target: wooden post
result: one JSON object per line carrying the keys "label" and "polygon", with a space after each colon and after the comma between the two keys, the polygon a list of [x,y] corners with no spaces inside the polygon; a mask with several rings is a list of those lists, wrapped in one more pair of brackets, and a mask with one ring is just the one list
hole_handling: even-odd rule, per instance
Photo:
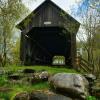
{"label": "wooden post", "polygon": [[76,56],[75,63],[76,61],[76,69],[79,70],[80,70],[80,69],[81,57],[80,56]]}

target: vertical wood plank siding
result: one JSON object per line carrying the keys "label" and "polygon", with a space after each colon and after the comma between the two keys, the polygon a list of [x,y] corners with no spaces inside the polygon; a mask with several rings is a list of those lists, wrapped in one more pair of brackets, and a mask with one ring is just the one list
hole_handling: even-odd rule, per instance
{"label": "vertical wood plank siding", "polygon": [[[47,51],[42,48],[43,45],[45,45],[45,44],[41,44],[41,46],[38,45],[38,40],[42,38],[41,35],[42,34],[43,36],[43,32],[46,33],[46,31],[48,35],[45,34],[44,38],[42,39],[46,39],[45,42],[47,42],[49,46],[50,45],[51,45],[47,39],[46,40],[47,37],[49,41],[51,35],[50,34],[54,33],[55,40],[54,40],[50,42],[53,44],[52,42],[53,42],[57,43],[57,38],[59,40],[58,43],[61,43],[65,44],[63,48],[64,48],[65,52],[64,50],[65,53],[61,52],[59,48],[58,49],[59,53],[60,51],[62,55],[65,56],[66,60],[66,64],[69,64],[73,66],[74,68],[75,64],[76,46],[76,34],[79,28],[80,24],[79,22],[78,22],[72,17],[56,5],[56,4],[49,0],[47,0],[44,2],[37,8],[28,16],[20,23],[16,26],[22,31],[21,35],[20,52],[20,58],[22,62],[26,65],[38,64],[37,63],[39,59],[37,58],[40,58],[40,64],[42,64],[44,58],[44,64],[49,64],[52,62],[50,61],[53,57],[54,56],[50,56],[48,53],[50,50]],[[63,39],[66,39],[66,42],[64,43],[63,42]],[[58,35],[58,37],[56,37],[56,34],[61,34],[63,35]],[[37,42],[35,41],[36,39],[37,37]],[[45,40],[41,40],[42,42]],[[52,47],[51,49],[54,47],[52,46],[50,47]],[[53,51],[52,54],[53,55],[54,55]],[[65,37],[61,36],[64,35]],[[62,39],[62,40],[60,39],[61,37]],[[52,38],[50,39],[52,40]],[[46,46],[45,48],[47,48]]]}

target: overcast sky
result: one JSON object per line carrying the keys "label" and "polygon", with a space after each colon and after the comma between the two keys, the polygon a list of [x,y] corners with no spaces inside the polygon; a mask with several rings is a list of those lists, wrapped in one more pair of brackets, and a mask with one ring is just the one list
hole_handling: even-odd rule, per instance
{"label": "overcast sky", "polygon": [[[71,14],[71,10],[72,6],[75,6],[77,10],[77,3],[81,1],[82,0],[50,0],[53,1],[55,3],[64,10],[68,13]],[[40,5],[41,3],[45,1],[46,0],[23,0],[23,2],[25,5],[27,7],[32,11]],[[75,18],[78,20],[79,20],[77,17]]]}

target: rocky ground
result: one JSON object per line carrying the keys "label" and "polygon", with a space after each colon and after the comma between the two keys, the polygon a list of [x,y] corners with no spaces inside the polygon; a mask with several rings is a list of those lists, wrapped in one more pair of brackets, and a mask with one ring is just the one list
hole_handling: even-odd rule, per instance
{"label": "rocky ground", "polygon": [[[11,83],[13,82],[15,84],[19,83],[22,84],[25,82],[25,83],[36,84],[40,82],[48,82],[49,86],[49,89],[47,90],[40,90],[25,92],[21,92],[16,94],[13,98],[13,100],[86,100],[86,98],[90,96],[90,95],[95,96],[99,98],[100,98],[100,84],[94,75],[90,74],[83,75],[79,74],[71,73],[58,73],[53,75],[53,74],[48,73],[48,71],[44,70],[38,71],[38,72],[32,69],[26,69],[22,70],[18,70],[17,73],[14,73],[10,71],[8,72],[3,72],[5,71],[0,72],[0,75],[6,74],[9,81],[7,82]],[[13,91],[11,90],[13,89],[9,88],[0,87],[0,92]],[[99,100],[98,98],[97,100]]]}

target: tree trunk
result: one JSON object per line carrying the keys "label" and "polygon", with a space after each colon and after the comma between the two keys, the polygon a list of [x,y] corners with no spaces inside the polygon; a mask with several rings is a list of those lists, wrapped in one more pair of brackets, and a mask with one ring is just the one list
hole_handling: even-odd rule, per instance
{"label": "tree trunk", "polygon": [[3,32],[3,39],[4,37],[3,42],[4,43],[3,50],[3,62],[2,66],[5,67],[7,58],[7,54],[6,50],[7,46],[5,45],[7,45],[6,40],[6,34],[7,33]]}

